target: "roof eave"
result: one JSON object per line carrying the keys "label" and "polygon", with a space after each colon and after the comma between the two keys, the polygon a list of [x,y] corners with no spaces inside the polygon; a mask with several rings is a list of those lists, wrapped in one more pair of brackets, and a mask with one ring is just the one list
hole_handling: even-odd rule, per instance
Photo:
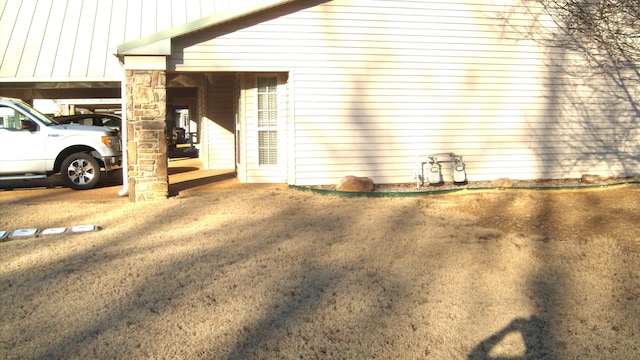
{"label": "roof eave", "polygon": [[216,14],[165,30],[131,41],[122,44],[117,47],[116,55],[120,57],[127,55],[160,55],[169,56],[171,53],[171,39],[187,35],[201,30],[210,27],[229,22],[265,11],[280,6],[297,1],[298,0],[270,0],[266,1],[262,1],[258,4],[244,6],[243,8],[224,12]]}
{"label": "roof eave", "polygon": [[[149,36],[120,45],[117,49],[117,55],[127,56],[128,55],[163,55],[167,56],[171,54],[171,37],[167,38],[159,38],[157,41]],[[121,49],[121,46],[127,45],[131,43],[131,47],[125,49]],[[161,33],[157,33],[156,35]]]}

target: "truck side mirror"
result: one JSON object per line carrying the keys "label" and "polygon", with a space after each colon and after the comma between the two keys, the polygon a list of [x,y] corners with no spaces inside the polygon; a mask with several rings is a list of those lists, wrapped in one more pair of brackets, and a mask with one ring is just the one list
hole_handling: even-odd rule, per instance
{"label": "truck side mirror", "polygon": [[27,130],[31,132],[37,131],[38,129],[38,125],[33,121],[28,119],[26,120],[22,120],[21,123],[21,129],[23,130]]}

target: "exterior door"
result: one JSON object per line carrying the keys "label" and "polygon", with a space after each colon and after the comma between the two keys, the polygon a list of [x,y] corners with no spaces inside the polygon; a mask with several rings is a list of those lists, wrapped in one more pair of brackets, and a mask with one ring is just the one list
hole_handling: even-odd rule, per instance
{"label": "exterior door", "polygon": [[276,73],[257,73],[253,74],[243,74],[243,87],[236,126],[237,136],[237,141],[236,145],[239,156],[237,158],[238,176],[241,181],[252,183],[282,183],[287,181],[287,167],[286,116],[287,112],[286,93],[286,74]]}
{"label": "exterior door", "polygon": [[240,74],[236,74],[234,93],[235,104],[234,105],[235,127],[235,148],[236,170],[238,179],[242,182],[247,182],[246,177],[246,168],[244,164],[246,163],[246,154],[244,149],[245,137],[245,132],[243,131],[244,107],[245,101],[243,100],[244,92],[242,85],[244,81],[244,76]]}

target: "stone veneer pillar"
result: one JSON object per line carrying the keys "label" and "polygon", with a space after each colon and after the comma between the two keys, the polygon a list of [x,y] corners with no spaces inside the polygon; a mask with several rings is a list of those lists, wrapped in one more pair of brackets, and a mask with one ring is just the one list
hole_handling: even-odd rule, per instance
{"label": "stone veneer pillar", "polygon": [[130,201],[137,202],[150,201],[168,198],[168,163],[166,137],[166,72],[161,70],[126,70],[127,151],[128,168],[129,196]]}

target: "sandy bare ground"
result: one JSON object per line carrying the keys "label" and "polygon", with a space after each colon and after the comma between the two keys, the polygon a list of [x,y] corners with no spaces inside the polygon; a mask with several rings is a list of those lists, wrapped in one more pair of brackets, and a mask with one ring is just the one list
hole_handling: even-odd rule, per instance
{"label": "sandy bare ground", "polygon": [[64,195],[67,189],[0,191],[0,229],[67,227],[83,224],[98,224],[100,231],[13,239],[0,243],[0,358],[5,359],[191,359],[605,359],[640,359],[640,211],[640,186],[631,185],[597,189],[541,191],[505,190],[404,198],[347,198],[294,190],[281,185],[239,186],[234,180],[221,177],[207,187],[175,187],[177,195],[161,203],[133,204],[123,198],[107,197],[100,201]]}

